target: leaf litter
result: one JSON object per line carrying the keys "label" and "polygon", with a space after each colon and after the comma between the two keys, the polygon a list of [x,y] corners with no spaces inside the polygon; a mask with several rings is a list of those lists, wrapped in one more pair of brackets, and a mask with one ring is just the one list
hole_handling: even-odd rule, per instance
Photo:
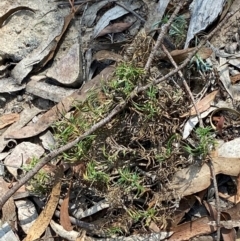
{"label": "leaf litter", "polygon": [[61,178],[63,174],[63,167],[61,166],[57,168],[54,182],[53,187],[50,198],[46,206],[29,230],[27,236],[25,240],[30,241],[41,237],[41,236],[44,232],[49,224],[51,220],[57,205],[58,205],[58,201],[60,196],[61,188]]}
{"label": "leaf litter", "polygon": [[[4,178],[7,182],[17,181],[6,193],[11,192],[18,184],[30,189],[21,193],[23,199],[32,196],[34,205],[38,205],[36,200],[44,199],[45,207],[30,228],[27,235],[17,234],[21,240],[31,240],[40,238],[49,225],[60,236],[69,240],[145,240],[189,240],[196,236],[218,233],[221,224],[223,240],[232,240],[236,232],[236,225],[239,195],[239,155],[236,145],[239,135],[238,115],[233,116],[233,112],[238,113],[238,66],[237,30],[232,34],[236,37],[221,41],[231,53],[223,54],[213,42],[198,49],[195,41],[189,41],[194,37],[201,39],[196,33],[203,29],[194,28],[199,15],[197,11],[191,13],[191,17],[179,12],[170,26],[164,39],[169,54],[178,65],[188,61],[188,66],[183,67],[183,77],[188,79],[189,90],[185,90],[181,79],[173,73],[172,61],[158,46],[158,38],[164,30],[163,24],[171,20],[170,14],[177,8],[176,3],[170,1],[165,7],[147,0],[121,2],[121,6],[129,6],[129,10],[122,7],[114,1],[87,1],[75,6],[74,1],[55,3],[54,8],[66,14],[58,17],[62,23],[43,42],[38,44],[27,54],[14,63],[15,67],[11,68],[9,56],[1,55],[3,90],[9,78],[9,86],[17,84],[21,86],[4,92],[1,105],[2,130],[0,140],[1,151],[9,152],[3,163],[6,167]],[[64,70],[64,61],[72,62],[70,47],[77,43],[79,47],[74,49],[78,63],[74,65],[83,85],[65,97],[61,97],[60,88],[69,88],[67,82],[62,82],[60,77],[47,74],[52,63],[56,61],[55,70],[60,68],[73,84],[74,78],[66,71],[72,71],[70,66]],[[44,96],[40,94],[40,88],[33,82],[27,88],[33,94],[35,99],[22,101],[21,92],[26,91],[26,83],[30,82],[32,75],[46,85]],[[19,17],[14,11],[29,10],[33,9],[24,5],[2,15],[1,25],[3,29],[9,25],[9,21]],[[21,111],[13,113],[8,111],[13,102],[4,101],[8,95],[17,95],[19,106],[12,109]],[[52,161],[44,165],[39,173],[33,171],[42,163],[44,151],[41,145],[45,147],[45,155],[55,157]],[[225,5],[218,4],[219,8],[210,18],[206,17],[204,21],[204,30],[219,14]],[[196,0],[191,5],[185,4],[183,8],[185,12],[192,8],[196,10],[201,7]],[[231,217],[225,222],[217,220],[217,215]],[[71,147],[71,142],[83,134],[82,140]],[[158,18],[152,16],[154,12],[161,12],[162,19]],[[93,57],[87,61],[84,56],[91,52]],[[212,26],[213,32],[221,23],[215,22]],[[50,132],[49,137],[38,136],[46,131]],[[191,216],[193,211],[199,209],[199,216]],[[219,105],[222,100],[226,104],[224,111]],[[213,186],[211,181],[216,179],[219,186]],[[188,108],[193,105],[190,94],[196,102],[195,107]],[[221,146],[217,146],[216,141],[227,142]],[[198,126],[200,118],[205,127]],[[166,74],[164,81],[156,81]],[[85,70],[85,66],[90,73],[90,80]],[[42,25],[41,20],[36,26],[41,29]],[[191,59],[187,59],[195,51],[195,56]],[[27,143],[27,148],[17,149]],[[218,195],[222,200],[221,204],[217,201]],[[39,9],[34,9],[34,14],[38,14]],[[88,131],[91,126],[95,126],[93,131]],[[32,175],[32,180],[23,180]],[[51,143],[40,143],[45,139]],[[228,16],[225,11],[221,18]],[[200,209],[205,209],[205,214],[201,213]],[[66,189],[72,182],[72,188]],[[227,31],[223,26],[220,31]],[[214,216],[210,210],[215,209]],[[59,56],[67,56],[59,60]],[[64,170],[59,171],[63,164]],[[235,100],[232,104],[230,97]],[[225,9],[232,8],[228,5]]]}

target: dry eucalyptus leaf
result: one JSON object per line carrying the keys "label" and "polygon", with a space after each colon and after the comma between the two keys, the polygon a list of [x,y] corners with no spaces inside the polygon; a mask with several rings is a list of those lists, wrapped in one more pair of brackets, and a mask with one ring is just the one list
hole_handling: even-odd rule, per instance
{"label": "dry eucalyptus leaf", "polygon": [[56,38],[52,41],[51,45],[52,43],[52,48],[49,53],[48,56],[43,59],[42,60],[40,66],[41,64],[41,67],[45,66],[53,57],[55,53],[55,52],[57,49],[57,47],[59,43],[62,38],[62,37],[66,31],[71,21],[74,17],[75,16],[75,12],[70,12],[64,19],[64,24],[60,35],[56,36]]}
{"label": "dry eucalyptus leaf", "polygon": [[[184,61],[188,56],[190,54],[194,51],[195,48],[186,48],[188,49],[178,50],[174,50],[170,52],[171,55],[176,62],[176,63],[180,63]],[[202,59],[206,59],[210,57],[212,53],[212,50],[210,48],[202,47],[197,53],[198,56]],[[164,58],[167,59],[167,57]]]}
{"label": "dry eucalyptus leaf", "polygon": [[17,236],[15,232],[14,234],[12,227],[7,223],[4,223],[0,228],[0,233],[1,241],[20,241],[20,240]]}
{"label": "dry eucalyptus leaf", "polygon": [[[198,109],[199,113],[201,113],[209,109],[211,105],[211,104],[215,97],[218,92],[218,90],[214,91],[207,95],[201,100],[197,103],[196,104],[196,108]],[[196,115],[196,111],[194,107],[192,107],[190,111],[190,112],[184,114],[179,117],[184,117],[190,115],[190,116],[195,115]]]}
{"label": "dry eucalyptus leaf", "polygon": [[240,204],[240,203],[237,204],[228,209],[223,211],[223,214],[227,214],[228,217],[229,215],[229,219],[234,220],[239,220]]}
{"label": "dry eucalyptus leaf", "polygon": [[19,91],[25,89],[26,85],[27,84],[23,84],[19,85],[17,84],[15,79],[11,77],[6,77],[8,78],[1,78],[0,83],[0,93],[10,93]]}
{"label": "dry eucalyptus leaf", "polygon": [[82,61],[81,49],[81,45],[79,43],[75,43],[70,47],[60,59],[54,61],[53,65],[47,70],[47,77],[48,77],[55,80],[59,83],[64,86],[79,88],[82,84],[84,80]]}
{"label": "dry eucalyptus leaf", "polygon": [[[54,231],[57,234],[61,237],[66,239],[70,241],[79,241],[77,240],[84,241],[97,241],[97,239],[89,237],[84,235],[85,231],[81,230],[81,232],[77,232],[73,230],[72,231],[68,231],[64,230],[62,226],[56,223],[52,220],[50,223],[51,227]],[[172,235],[173,232],[167,232],[161,231],[163,232],[156,233],[152,233],[144,235],[134,235],[126,237],[119,236],[117,239],[117,240],[128,241],[145,241],[147,240],[152,241],[156,240],[160,241],[161,240],[165,240]],[[116,238],[109,238],[106,240],[111,241],[116,241]]]}
{"label": "dry eucalyptus leaf", "polygon": [[219,156],[229,157],[232,158],[236,158],[240,157],[240,147],[239,149],[240,143],[240,138],[235,138],[235,139],[225,143],[222,145],[218,147],[217,152]]}
{"label": "dry eucalyptus leaf", "polygon": [[72,107],[74,102],[76,101],[80,101],[84,102],[85,101],[87,97],[87,93],[89,89],[98,88],[100,87],[102,83],[101,80],[106,81],[110,79],[111,79],[115,70],[115,67],[111,66],[109,66],[106,68],[98,75],[93,79],[89,81],[79,90],[78,90],[71,95],[65,98],[59,103],[43,115],[39,119],[37,122],[25,127],[24,127],[20,130],[9,133],[4,137],[8,138],[19,139],[27,138],[38,135],[40,133],[44,131],[51,125],[60,118],[62,117],[62,113],[67,113]]}
{"label": "dry eucalyptus leaf", "polygon": [[68,190],[68,191],[61,205],[60,212],[60,223],[63,227],[65,230],[69,231],[73,230],[73,227],[72,227],[70,219],[68,210],[69,204],[69,199],[71,187],[71,183]]}
{"label": "dry eucalyptus leaf", "polygon": [[[99,20],[94,29],[93,38],[97,38],[95,37],[100,35],[99,34],[105,27],[109,25],[109,22],[118,18],[128,13],[125,9],[119,6],[115,6],[106,12]],[[139,3],[137,2],[132,4],[131,5],[131,9],[134,10],[140,7]]]}
{"label": "dry eucalyptus leaf", "polygon": [[[0,222],[0,226],[1,226],[6,222],[8,222],[11,226],[11,222],[12,222],[16,220],[16,214],[14,202],[12,196],[4,205],[1,211],[2,213]],[[8,190],[8,185],[0,175],[0,197],[1,199],[4,195],[9,189]]]}
{"label": "dry eucalyptus leaf", "polygon": [[[224,43],[227,43],[229,39],[229,33],[234,33],[238,31],[238,26],[234,24],[236,23],[236,19],[239,19],[240,15],[240,13],[238,10],[235,14],[226,21],[225,22],[223,26],[220,30],[216,32],[211,40],[211,44],[219,48],[219,47],[223,47]],[[227,5],[231,5],[230,6],[229,12],[235,12],[239,7],[240,2],[239,0],[236,0],[232,1],[227,1]],[[219,22],[222,20],[218,20]],[[228,27],[231,26],[231,28]],[[223,16],[223,13],[222,14]],[[222,19],[222,16],[221,17]]]}
{"label": "dry eucalyptus leaf", "polygon": [[66,239],[70,241],[76,241],[80,234],[79,232],[73,230],[71,231],[66,231],[63,227],[52,220],[51,219],[50,225],[52,229],[53,229],[55,233],[59,235],[61,237]]}
{"label": "dry eucalyptus leaf", "polygon": [[0,118],[0,129],[1,129],[19,120],[19,114],[17,113],[11,113],[7,114],[3,114]]}
{"label": "dry eucalyptus leaf", "polygon": [[90,216],[104,209],[110,208],[109,207],[110,205],[108,201],[104,199],[105,200],[102,200],[97,203],[93,206],[89,208],[84,211],[80,210],[82,209],[77,209],[73,212],[72,213],[75,218],[80,219]]}
{"label": "dry eucalyptus leaf", "polygon": [[26,162],[29,158],[33,158],[34,157],[39,158],[44,154],[44,150],[40,145],[34,144],[30,142],[22,142],[14,148],[14,149],[9,156],[7,156],[4,162],[5,165],[7,165],[6,167],[11,174],[17,179],[18,177],[17,169],[21,167],[22,167],[22,165],[26,164]]}
{"label": "dry eucalyptus leaf", "polygon": [[147,6],[148,11],[148,15],[146,23],[144,24],[144,28],[147,33],[149,32],[154,28],[158,28],[160,22],[170,1],[171,0],[158,1],[158,4],[156,1],[144,0],[143,1]]}
{"label": "dry eucalyptus leaf", "polygon": [[37,211],[34,204],[29,200],[28,199],[24,199],[22,200],[15,200],[15,203],[18,209],[18,217],[19,223],[21,227],[26,234],[28,233],[30,228],[38,216]]}
{"label": "dry eucalyptus leaf", "polygon": [[190,24],[189,24],[187,36],[184,49],[188,47],[190,41],[194,36],[196,34],[208,27],[218,16],[222,11],[223,5],[224,7],[225,0],[212,0],[210,5],[208,0],[197,0],[193,1],[190,7],[192,8],[191,15]]}
{"label": "dry eucalyptus leaf", "polygon": [[237,74],[233,76],[230,76],[231,82],[232,84],[236,84],[239,80],[240,82],[240,74]]}
{"label": "dry eucalyptus leaf", "polygon": [[[224,227],[228,229],[231,229],[235,227],[239,227],[240,225],[240,221],[238,220],[228,220],[226,221],[220,221],[220,226]],[[211,221],[210,220],[209,225],[217,226],[217,225],[216,221]]]}
{"label": "dry eucalyptus leaf", "polygon": [[64,19],[64,23],[60,33],[61,34],[57,33],[59,30],[56,31],[51,38],[52,38],[50,41],[46,42],[39,46],[36,50],[31,53],[24,59],[18,63],[12,71],[11,76],[16,79],[17,83],[20,84],[23,80],[32,70],[34,65],[38,64],[38,68],[40,68],[44,66],[52,59],[54,55],[60,40],[66,31],[71,21],[74,16],[74,13],[69,13]]}
{"label": "dry eucalyptus leaf", "polygon": [[10,132],[19,130],[20,129],[32,120],[33,116],[34,117],[41,112],[43,111],[39,109],[34,106],[32,107],[26,108],[22,111],[20,115],[20,119],[16,122],[10,126],[8,128],[0,137],[0,152],[4,150],[5,146],[12,140],[6,139],[6,137]]}
{"label": "dry eucalyptus leaf", "polygon": [[148,228],[153,232],[157,232],[155,233],[160,232],[160,230],[156,223],[152,221],[151,220],[149,227]]}
{"label": "dry eucalyptus leaf", "polygon": [[219,192],[219,197],[221,197],[221,198],[226,200],[227,201],[235,204],[240,202],[240,197],[237,195],[232,195],[232,196]]}
{"label": "dry eucalyptus leaf", "polygon": [[107,4],[110,2],[114,2],[114,0],[102,0],[104,1],[100,1],[96,2],[89,7],[87,9],[84,14],[82,22],[82,24],[87,26],[88,28],[92,27],[93,24],[97,16],[98,11],[102,8]]}
{"label": "dry eucalyptus leaf", "polygon": [[217,230],[217,228],[209,225],[209,222],[213,221],[214,219],[210,217],[203,217],[190,222],[184,223],[174,228],[173,229],[174,233],[173,234],[168,240],[169,241],[177,241],[190,240],[192,237],[203,234],[207,234],[212,233],[212,232]]}
{"label": "dry eucalyptus leaf", "polygon": [[43,42],[39,45],[39,47],[34,50],[23,59],[15,66],[11,72],[11,77],[15,79],[18,84],[21,84],[23,80],[33,69],[34,65],[38,64],[43,60],[50,57],[49,56],[52,50],[56,48],[55,37],[59,35],[59,31],[61,31],[61,26],[59,26],[59,28],[55,30],[49,38],[50,40]]}
{"label": "dry eucalyptus leaf", "polygon": [[63,167],[61,166],[57,169],[56,173],[53,188],[51,193],[50,198],[46,206],[37,219],[30,228],[26,238],[25,237],[25,241],[31,241],[40,238],[42,234],[43,234],[50,222],[57,206],[58,204],[59,199],[61,191],[61,180],[63,173]]}
{"label": "dry eucalyptus leaf", "polygon": [[240,69],[240,58],[236,58],[234,59],[230,59],[228,62],[229,64],[237,68],[238,69]]}
{"label": "dry eucalyptus leaf", "polygon": [[105,50],[101,50],[99,51],[93,56],[93,60],[95,60],[100,61],[108,59],[109,60],[113,60],[117,62],[121,61],[123,58],[122,56],[118,54],[111,51]]}
{"label": "dry eucalyptus leaf", "polygon": [[[171,187],[179,196],[187,196],[201,191],[209,187],[211,180],[211,173],[208,164],[204,163],[205,164],[201,165],[195,164],[190,166],[175,173]],[[234,176],[238,176],[240,169],[240,158],[218,157],[212,157],[212,161],[214,166],[215,172],[217,174],[221,173],[222,174]]]}
{"label": "dry eucalyptus leaf", "polygon": [[122,32],[131,26],[134,23],[123,22],[121,23],[115,23],[108,26],[99,32],[97,36],[96,37],[104,36],[105,35],[111,33],[117,33]]}
{"label": "dry eucalyptus leaf", "polygon": [[[199,121],[198,116],[193,116],[191,117],[190,117],[188,121],[185,123],[184,128],[183,135],[183,139],[186,139],[190,134],[195,127],[198,123]],[[213,111],[218,108],[216,107],[211,107],[206,111],[202,112],[200,115],[201,118],[205,118],[207,116]]]}
{"label": "dry eucalyptus leaf", "polygon": [[236,241],[236,230],[233,228],[229,228],[221,227],[221,231],[222,237],[224,241]]}
{"label": "dry eucalyptus leaf", "polygon": [[0,18],[0,28],[1,28],[4,22],[13,14],[19,11],[23,10],[27,10],[35,13],[36,12],[32,9],[28,7],[24,6],[19,6],[8,10],[7,13],[6,13],[2,16]]}
{"label": "dry eucalyptus leaf", "polygon": [[229,73],[229,69],[228,64],[222,64],[224,65],[219,65],[218,68],[217,67],[219,73],[221,73],[219,77],[221,81],[224,86],[225,89],[234,100],[235,95],[234,97],[233,89],[231,87],[231,81]]}
{"label": "dry eucalyptus leaf", "polygon": [[179,206],[174,212],[174,214],[172,220],[172,226],[177,226],[177,225],[183,218],[193,206],[195,203],[197,198],[193,195],[191,195],[185,197],[180,200]]}
{"label": "dry eucalyptus leaf", "polygon": [[224,87],[229,94],[234,100],[239,101],[240,99],[240,86],[238,85],[232,85],[229,73],[229,69],[228,64],[223,64],[225,65],[219,65],[217,69],[220,74],[219,77],[221,81],[224,86]]}

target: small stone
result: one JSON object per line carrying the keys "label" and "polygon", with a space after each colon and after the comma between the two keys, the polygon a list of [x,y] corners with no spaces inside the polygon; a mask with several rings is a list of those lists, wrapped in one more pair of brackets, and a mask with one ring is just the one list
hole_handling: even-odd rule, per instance
{"label": "small stone", "polygon": [[6,102],[6,98],[1,96],[0,97],[0,102],[6,103],[4,102]]}
{"label": "small stone", "polygon": [[19,102],[23,101],[23,96],[19,95],[17,97],[17,101]]}
{"label": "small stone", "polygon": [[232,131],[236,134],[238,134],[239,131],[236,129],[235,129]]}
{"label": "small stone", "polygon": [[21,33],[21,29],[20,28],[16,28],[15,30],[16,34],[20,34]]}

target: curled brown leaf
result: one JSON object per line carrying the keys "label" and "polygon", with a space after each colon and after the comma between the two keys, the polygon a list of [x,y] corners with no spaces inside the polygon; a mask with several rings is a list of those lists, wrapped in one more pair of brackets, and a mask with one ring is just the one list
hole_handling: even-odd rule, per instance
{"label": "curled brown leaf", "polygon": [[116,23],[109,25],[100,32],[96,37],[104,36],[105,35],[111,33],[117,33],[122,32],[131,26],[134,23],[128,22],[119,22],[121,23]]}
{"label": "curled brown leaf", "polygon": [[0,117],[0,129],[1,129],[19,120],[19,114],[17,113],[8,113],[10,114],[5,114]]}
{"label": "curled brown leaf", "polygon": [[67,193],[67,194],[64,199],[62,205],[61,203],[60,214],[60,223],[63,227],[65,230],[69,231],[73,230],[73,228],[71,224],[68,210],[69,202],[70,191],[71,189],[72,184],[71,182]]}
{"label": "curled brown leaf", "polygon": [[24,6],[19,6],[15,8],[13,8],[9,10],[3,15],[0,18],[0,28],[2,27],[4,22],[13,14],[19,11],[23,10],[27,10],[35,13],[36,12],[32,9],[28,7]]}
{"label": "curled brown leaf", "polygon": [[[196,108],[198,109],[199,113],[201,113],[205,111],[210,107],[211,103],[214,99],[216,95],[218,92],[218,90],[216,90],[212,92],[206,96],[201,100],[197,103],[196,104]],[[184,117],[190,115],[190,116],[195,115],[196,115],[196,111],[194,107],[193,106],[190,110],[190,112],[184,114],[179,117]]]}

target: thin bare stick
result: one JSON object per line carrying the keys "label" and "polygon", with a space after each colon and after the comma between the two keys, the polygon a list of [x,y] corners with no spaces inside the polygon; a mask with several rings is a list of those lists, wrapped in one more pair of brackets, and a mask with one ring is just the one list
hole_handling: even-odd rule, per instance
{"label": "thin bare stick", "polygon": [[127,103],[128,102],[124,101],[120,103],[110,112],[110,114],[109,115],[94,125],[82,135],[65,145],[56,150],[53,151],[43,158],[36,164],[32,170],[28,172],[25,176],[18,181],[18,183],[13,186],[0,200],[0,208],[1,210],[3,206],[8,199],[22,186],[29,180],[45,165],[51,160],[60,154],[68,150],[87,137],[97,130],[101,127],[110,122],[113,117],[122,110],[124,109]]}
{"label": "thin bare stick", "polygon": [[[203,127],[203,122],[201,118],[200,114],[196,106],[194,98],[192,93],[183,75],[181,70],[179,70],[178,73],[179,77],[182,79],[184,87],[186,88],[187,93],[188,93],[191,100],[193,104],[195,110],[197,114],[199,121],[200,127]],[[162,48],[165,54],[166,54],[170,61],[173,65],[175,68],[176,70],[178,67],[176,63],[167,49],[164,45],[165,44],[162,44]]]}
{"label": "thin bare stick", "polygon": [[187,65],[189,61],[196,53],[206,42],[210,38],[220,29],[223,25],[234,13],[230,13],[226,15],[225,19],[212,31],[212,33],[206,36],[205,41],[199,44],[199,45],[189,56],[178,68],[173,70],[163,77],[162,78],[153,80],[152,82],[144,86],[136,87],[131,93],[129,98],[119,103],[109,114],[109,115],[94,125],[87,131],[85,133],[74,140],[56,150],[54,150],[45,157],[41,159],[31,171],[30,171],[21,179],[8,191],[5,194],[0,200],[0,210],[6,202],[14,193],[37,173],[41,168],[54,158],[60,154],[68,150],[94,132],[112,120],[112,118],[125,108],[129,101],[138,94],[148,89],[148,88],[161,82],[175,74]]}
{"label": "thin bare stick", "polygon": [[138,18],[144,23],[147,21],[144,19],[138,14],[134,11],[132,10],[130,6],[128,7],[127,7],[124,5],[116,1],[115,3],[126,10],[127,11],[131,13],[137,17]]}
{"label": "thin bare stick", "polygon": [[222,27],[230,17],[231,17],[237,12],[240,10],[240,8],[238,8],[235,12],[231,12],[226,15],[225,17],[219,24],[210,34],[206,35],[204,40],[202,40],[199,44],[188,56],[178,68],[171,71],[166,75],[158,79],[155,79],[150,83],[144,86],[140,87],[136,87],[140,92],[143,91],[144,91],[153,85],[159,84],[161,82],[175,74],[180,70],[184,68],[189,62],[192,58],[199,50],[201,48],[202,48],[207,41],[208,40],[213,37],[213,36],[216,32],[222,28]]}
{"label": "thin bare stick", "polygon": [[150,54],[144,69],[147,73],[149,71],[151,64],[154,58],[155,53],[156,53],[159,48],[164,36],[166,35],[167,31],[177,15],[180,10],[182,6],[185,1],[182,0],[178,5],[175,9],[167,23],[163,25],[161,29],[162,29],[155,44],[155,45]]}
{"label": "thin bare stick", "polygon": [[216,222],[217,230],[217,241],[220,241],[220,231],[221,227],[220,222],[220,212],[221,214],[220,206],[220,202],[217,183],[216,176],[216,174],[212,160],[211,156],[209,155],[208,159],[209,167],[210,167],[211,175],[213,180],[213,184],[215,193],[216,203],[217,218]]}

